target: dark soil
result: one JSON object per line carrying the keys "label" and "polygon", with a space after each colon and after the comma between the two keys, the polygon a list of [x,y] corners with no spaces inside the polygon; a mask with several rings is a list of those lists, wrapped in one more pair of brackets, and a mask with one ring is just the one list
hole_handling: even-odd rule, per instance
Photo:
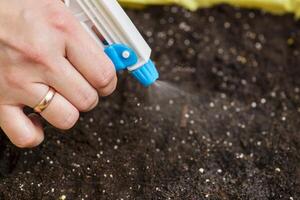
{"label": "dark soil", "polygon": [[[46,140],[41,147],[30,150],[21,150],[12,146],[5,136],[1,136],[0,151],[0,199],[6,200],[93,199],[193,199],[249,199],[265,200],[282,199],[291,200],[300,199],[300,37],[300,24],[294,20],[293,16],[274,16],[258,11],[237,9],[225,6],[215,8],[202,10],[193,13],[177,7],[155,7],[140,11],[130,11],[130,14],[153,48],[153,56],[161,73],[161,80],[168,81],[159,88],[144,89],[129,77],[122,74],[118,89],[114,95],[102,101],[101,105],[94,111],[83,115],[78,125],[66,134],[48,126],[46,130]],[[184,90],[180,95],[174,86]]]}

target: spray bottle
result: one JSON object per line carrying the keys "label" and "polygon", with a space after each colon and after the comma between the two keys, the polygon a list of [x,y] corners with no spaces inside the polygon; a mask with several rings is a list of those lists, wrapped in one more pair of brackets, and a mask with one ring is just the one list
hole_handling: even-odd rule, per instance
{"label": "spray bottle", "polygon": [[101,48],[103,48],[105,52],[114,64],[117,71],[123,70],[127,69],[143,86],[150,86],[158,79],[159,74],[154,64],[150,59],[151,53],[151,49],[127,15],[116,0],[65,0],[66,7],[69,7],[73,14],[80,22],[84,28]]}

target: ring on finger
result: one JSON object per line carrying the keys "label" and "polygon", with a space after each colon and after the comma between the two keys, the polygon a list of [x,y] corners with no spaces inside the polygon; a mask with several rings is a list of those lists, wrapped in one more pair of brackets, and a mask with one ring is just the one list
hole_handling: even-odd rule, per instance
{"label": "ring on finger", "polygon": [[49,87],[49,90],[46,95],[41,101],[38,105],[33,108],[36,113],[40,113],[44,111],[50,104],[54,97],[56,93],[56,91],[51,87]]}

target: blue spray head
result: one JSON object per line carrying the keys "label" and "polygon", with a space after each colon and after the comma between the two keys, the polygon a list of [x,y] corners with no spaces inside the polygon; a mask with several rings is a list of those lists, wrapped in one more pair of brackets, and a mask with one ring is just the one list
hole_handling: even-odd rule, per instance
{"label": "blue spray head", "polygon": [[142,85],[146,87],[151,85],[159,78],[159,74],[154,64],[150,59],[146,64],[135,70],[130,73],[142,84]]}
{"label": "blue spray head", "polygon": [[[138,58],[135,52],[130,48],[124,45],[120,44],[114,44],[109,46],[105,49],[105,53],[107,54],[114,64],[117,71],[123,70],[128,68],[129,67],[134,65],[138,62]],[[142,85],[146,87],[151,85],[159,78],[159,74],[154,64],[150,59],[147,63],[140,67],[131,71],[130,71],[134,78],[138,80]]]}

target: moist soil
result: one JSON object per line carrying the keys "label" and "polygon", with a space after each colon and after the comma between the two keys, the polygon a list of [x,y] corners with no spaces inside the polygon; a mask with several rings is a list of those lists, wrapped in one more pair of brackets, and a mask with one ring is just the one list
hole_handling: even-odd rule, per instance
{"label": "moist soil", "polygon": [[82,115],[78,124],[71,131],[63,132],[46,125],[46,139],[40,147],[28,150],[16,149],[2,133],[0,145],[0,200],[39,200],[58,199],[62,200],[127,199],[215,199],[254,199],[263,200],[284,199],[291,200],[300,198],[300,55],[300,25],[292,15],[277,16],[254,10],[246,10],[224,6],[192,12],[176,7],[154,7],[139,11],[128,11],[133,20],[137,25],[153,49],[153,57],[161,74],[161,82],[147,89],[142,87],[125,73],[121,74],[117,91],[112,96],[103,99],[100,105],[93,111]]}

